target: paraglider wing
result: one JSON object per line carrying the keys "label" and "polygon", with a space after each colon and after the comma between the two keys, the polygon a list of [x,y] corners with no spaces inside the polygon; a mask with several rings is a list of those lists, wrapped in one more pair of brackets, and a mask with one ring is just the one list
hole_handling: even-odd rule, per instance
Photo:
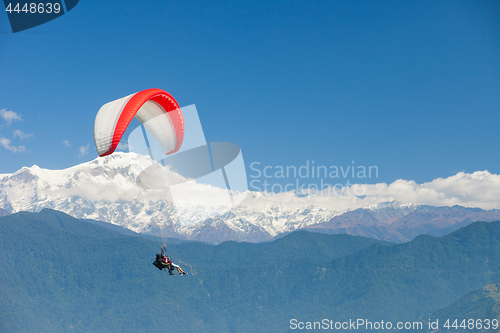
{"label": "paraglider wing", "polygon": [[159,89],[148,89],[108,103],[101,107],[96,117],[94,127],[94,138],[97,151],[100,157],[112,154],[118,145],[126,129],[132,120],[134,116],[148,129],[160,145],[165,154],[171,154],[177,152],[181,147],[184,135],[184,121],[181,110],[177,102],[170,94],[163,90]]}

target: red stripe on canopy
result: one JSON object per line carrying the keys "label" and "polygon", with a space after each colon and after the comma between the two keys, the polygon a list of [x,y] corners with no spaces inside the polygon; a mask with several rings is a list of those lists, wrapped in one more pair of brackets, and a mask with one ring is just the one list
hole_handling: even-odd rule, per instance
{"label": "red stripe on canopy", "polygon": [[113,153],[118,145],[125,131],[132,120],[141,107],[148,101],[151,100],[159,104],[169,115],[172,120],[176,134],[176,147],[169,154],[177,152],[181,147],[184,135],[184,122],[181,110],[176,100],[167,92],[161,89],[148,89],[139,92],[132,96],[125,106],[119,118],[115,128],[110,149],[101,155],[101,157],[109,155]]}

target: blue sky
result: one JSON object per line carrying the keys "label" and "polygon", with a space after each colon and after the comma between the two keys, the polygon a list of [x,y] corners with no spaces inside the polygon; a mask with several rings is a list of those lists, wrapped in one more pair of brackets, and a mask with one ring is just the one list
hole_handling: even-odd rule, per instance
{"label": "blue sky", "polygon": [[[500,72],[500,1],[260,1],[246,2],[125,1],[81,1],[72,11],[55,20],[24,32],[12,34],[5,11],[0,14],[0,140],[0,173],[9,173],[34,164],[43,168],[62,169],[97,158],[93,141],[93,122],[98,109],[107,102],[147,88],[161,88],[171,93],[182,106],[196,104],[207,140],[235,142],[241,147],[249,175],[256,174],[248,167],[255,161],[261,166],[300,166],[312,161],[317,165],[332,166],[364,165],[378,167],[378,178],[364,179],[364,183],[391,182],[400,179],[428,182],[439,177],[449,177],[461,171],[469,173],[484,170],[499,175]],[[88,153],[82,155],[79,148],[88,146]]]}

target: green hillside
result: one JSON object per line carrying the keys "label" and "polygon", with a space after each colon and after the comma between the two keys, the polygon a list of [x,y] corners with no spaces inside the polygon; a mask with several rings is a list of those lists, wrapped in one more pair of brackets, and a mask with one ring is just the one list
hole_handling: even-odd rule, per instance
{"label": "green hillside", "polygon": [[[159,244],[141,237],[130,237],[52,210],[45,210],[37,214],[24,212],[0,218],[0,279],[1,285],[0,332],[64,332],[70,329],[76,332],[105,332],[112,331],[149,332],[164,329],[167,322],[169,327],[184,330],[217,331],[227,329],[226,321],[212,302],[204,286],[204,280],[210,280],[221,267],[228,266],[232,269],[250,264],[255,268],[261,262],[269,264],[283,258],[298,259],[314,254],[317,260],[330,260],[338,256],[348,254],[377,241],[360,237],[321,237],[314,241],[315,235],[307,233],[298,233],[276,242],[262,244],[262,250],[255,244],[229,242],[216,246],[199,243],[186,243],[169,246],[169,254],[187,269],[192,275],[171,277],[151,265]],[[301,244],[308,246],[301,250]]]}
{"label": "green hillside", "polygon": [[413,321],[448,305],[472,290],[500,281],[500,222],[476,223],[441,238],[421,236],[406,244],[393,245],[365,238],[345,235],[330,235],[299,232],[272,242],[255,244],[228,242],[215,246],[202,243],[169,244],[168,254],[191,274],[171,276],[158,270],[151,264],[158,249],[158,243],[139,236],[127,235],[50,210],[39,213],[19,213],[0,218],[0,332],[163,332],[173,330],[180,332],[290,332],[290,319],[306,322],[326,319],[337,321],[355,319]]}

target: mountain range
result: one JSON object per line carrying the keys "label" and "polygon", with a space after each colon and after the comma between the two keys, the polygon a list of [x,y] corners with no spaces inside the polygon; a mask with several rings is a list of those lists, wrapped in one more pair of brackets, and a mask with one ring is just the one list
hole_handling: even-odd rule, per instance
{"label": "mountain range", "polygon": [[0,216],[21,211],[38,212],[45,208],[53,209],[64,212],[74,217],[102,221],[127,228],[135,232],[155,235],[162,234],[172,238],[201,241],[217,244],[227,240],[260,242],[282,237],[291,232],[303,229],[315,232],[357,235],[393,242],[406,242],[421,234],[443,235],[476,221],[492,221],[500,219],[500,209],[486,210],[456,206],[450,207],[437,207],[407,203],[389,202],[354,210],[338,211],[325,205],[320,205],[305,198],[292,195],[284,195],[276,199],[276,195],[259,192],[248,192],[245,200],[237,207],[229,210],[222,207],[211,207],[195,201],[174,206],[167,199],[164,191],[144,189],[136,184],[136,175],[151,163],[146,157],[129,153],[116,153],[104,158],[100,158],[63,170],[46,170],[37,166],[25,167],[12,174],[0,174]]}
{"label": "mountain range", "polygon": [[[330,235],[300,231],[270,242],[251,243],[227,241],[218,245],[196,242],[184,242],[169,245],[167,254],[189,274],[170,276],[151,265],[158,248],[157,241],[147,239],[141,234],[125,234],[115,225],[114,230],[49,209],[36,213],[20,212],[0,218],[0,332],[156,332],[163,331],[190,332],[294,332],[293,323],[322,323],[324,319],[335,324],[360,319],[371,322],[412,323],[447,318],[497,319],[499,306],[497,285],[500,281],[500,222],[477,222],[443,237],[420,235],[408,243],[394,244],[358,236]],[[393,325],[393,332],[427,332],[423,330],[396,330]],[[379,332],[362,326],[358,331]]]}
{"label": "mountain range", "polygon": [[426,234],[437,236],[443,236],[471,223],[479,221],[494,221],[500,219],[500,210],[484,210],[477,208],[467,208],[459,206],[447,207],[436,207],[425,205],[403,206],[393,202],[382,205],[379,205],[375,208],[353,210],[334,217],[328,221],[305,227],[303,229],[316,232],[333,233],[344,233],[397,242],[405,242],[413,239],[419,235]]}

